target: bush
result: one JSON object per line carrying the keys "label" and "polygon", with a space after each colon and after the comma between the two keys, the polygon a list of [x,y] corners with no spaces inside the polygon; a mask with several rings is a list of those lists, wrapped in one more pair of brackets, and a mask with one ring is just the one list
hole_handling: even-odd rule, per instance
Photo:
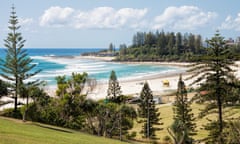
{"label": "bush", "polygon": [[8,109],[4,110],[3,114],[1,115],[8,117],[17,118],[18,119],[22,119],[22,116],[20,108],[16,109],[18,110],[16,111],[15,112],[13,108]]}
{"label": "bush", "polygon": [[127,140],[128,139],[132,139],[136,137],[137,133],[138,132],[135,131],[131,132],[131,133],[126,135]]}
{"label": "bush", "polygon": [[[36,103],[31,103],[32,104],[29,104],[27,112],[26,110],[26,115],[25,119],[30,121],[34,121],[38,122],[41,121],[41,114],[38,109]],[[25,106],[27,105],[23,106],[21,109],[22,109],[22,113],[23,115],[27,107]]]}

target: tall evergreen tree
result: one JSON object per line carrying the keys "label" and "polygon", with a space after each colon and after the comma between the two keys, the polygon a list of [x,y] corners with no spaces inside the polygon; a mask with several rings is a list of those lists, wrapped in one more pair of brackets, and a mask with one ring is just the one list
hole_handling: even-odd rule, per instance
{"label": "tall evergreen tree", "polygon": [[176,35],[176,47],[175,45],[176,49],[176,50],[174,54],[179,55],[182,50],[181,47],[182,49],[182,44],[183,40],[182,39],[182,35],[179,31]]}
{"label": "tall evergreen tree", "polygon": [[157,42],[158,51],[158,55],[160,56],[166,54],[167,52],[166,48],[167,42],[166,37],[164,31],[162,31],[159,35]]}
{"label": "tall evergreen tree", "polygon": [[181,75],[180,76],[178,83],[178,87],[176,96],[176,100],[173,107],[174,117],[173,116],[174,121],[171,127],[169,132],[170,134],[173,138],[176,144],[189,144],[193,143],[193,140],[191,136],[195,135],[196,133],[195,129],[196,125],[194,122],[194,116],[190,107],[191,102],[189,100],[188,102],[187,93],[186,87]]}
{"label": "tall evergreen tree", "polygon": [[153,95],[151,90],[147,82],[145,82],[141,92],[140,95],[140,100],[141,100],[139,104],[139,117],[144,119],[144,120],[139,122],[143,122],[143,127],[141,132],[145,138],[155,138],[155,131],[160,130],[162,129],[153,126],[156,125],[161,125],[160,120],[160,114],[155,106],[155,102],[153,100]]}
{"label": "tall evergreen tree", "polygon": [[197,35],[196,37],[195,35],[195,39],[194,46],[196,50],[196,54],[199,54],[197,55],[202,54],[202,39],[201,35]]}
{"label": "tall evergreen tree", "polygon": [[201,85],[200,90],[208,91],[204,96],[200,95],[194,97],[200,102],[205,102],[206,106],[204,110],[200,113],[204,116],[210,113],[217,112],[218,117],[217,121],[213,120],[206,126],[206,129],[211,131],[210,132],[208,139],[209,142],[216,142],[222,144],[224,143],[223,131],[225,127],[224,125],[223,112],[223,105],[228,95],[227,89],[228,89],[230,84],[233,84],[234,77],[233,73],[234,71],[231,66],[234,66],[234,58],[230,52],[229,49],[220,33],[217,31],[214,37],[207,41],[209,47],[205,49],[209,50],[206,55],[198,57],[199,61],[193,65],[193,67],[189,71],[194,73],[191,78],[195,77],[197,79],[192,83],[200,83]]}
{"label": "tall evergreen tree", "polygon": [[[6,56],[5,60],[1,60],[1,69],[2,71],[1,76],[10,81],[15,92],[14,97],[14,109],[16,112],[17,108],[17,100],[20,93],[20,88],[22,88],[26,86],[24,82],[28,79],[40,72],[40,70],[38,70],[34,72],[30,72],[36,65],[31,63],[33,60],[28,56],[27,51],[23,49],[25,41],[21,35],[22,34],[16,31],[19,30],[20,26],[18,26],[18,20],[16,15],[15,8],[16,7],[12,6],[12,11],[10,17],[9,23],[9,27],[10,33],[8,33],[7,39],[4,40],[5,44],[3,45],[7,48],[6,52]],[[33,81],[29,83],[27,84],[35,84],[39,81]]]}
{"label": "tall evergreen tree", "polygon": [[109,80],[108,88],[107,93],[107,98],[110,100],[115,102],[118,101],[119,96],[121,96],[121,88],[119,84],[119,80],[118,82],[116,74],[114,70],[112,70],[111,73]]}
{"label": "tall evergreen tree", "polygon": [[114,50],[114,46],[111,42],[109,45],[109,52],[113,52]]}

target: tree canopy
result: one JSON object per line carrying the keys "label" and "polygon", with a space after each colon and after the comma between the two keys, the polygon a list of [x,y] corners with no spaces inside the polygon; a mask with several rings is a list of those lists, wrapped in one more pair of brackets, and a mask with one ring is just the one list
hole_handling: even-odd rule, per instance
{"label": "tree canopy", "polygon": [[194,73],[190,78],[195,78],[195,81],[192,83],[200,83],[200,91],[206,91],[206,94],[203,95],[199,94],[195,98],[198,102],[205,103],[206,105],[205,109],[200,113],[202,117],[203,116],[216,112],[217,112],[218,118],[217,120],[211,120],[209,124],[210,125],[206,125],[206,129],[210,131],[208,142],[216,142],[223,144],[224,142],[223,131],[225,127],[223,115],[223,105],[227,103],[228,98],[231,94],[229,93],[229,89],[233,88],[235,80],[234,72],[233,67],[235,66],[234,61],[234,57],[224,39],[217,30],[214,37],[207,41],[209,46],[207,49],[207,54],[197,58],[199,61],[195,63],[189,71]]}
{"label": "tree canopy", "polygon": [[25,41],[26,42],[21,35],[21,33],[17,32],[20,28],[17,16],[16,15],[15,8],[16,7],[12,6],[12,9],[9,22],[9,27],[10,33],[9,31],[7,38],[3,41],[5,42],[4,46],[6,47],[6,58],[1,60],[1,72],[2,70],[1,76],[10,82],[11,85],[14,90],[14,97],[15,101],[14,106],[15,111],[17,110],[17,106],[18,102],[17,100],[19,95],[23,94],[22,92],[21,94],[21,89],[27,86],[28,85],[33,85],[38,83],[40,81],[36,80],[33,80],[29,82],[26,82],[27,79],[29,79],[40,72],[40,70],[33,71],[33,69],[36,65],[31,63],[34,61],[28,55],[26,49],[23,49],[24,45]]}
{"label": "tree canopy", "polygon": [[121,93],[121,88],[119,84],[119,80],[118,82],[116,74],[114,70],[112,70],[110,75],[109,80],[107,94],[107,99],[111,100],[112,101],[117,102],[119,97],[121,96],[122,92]]}
{"label": "tree canopy", "polygon": [[145,138],[149,138],[154,139],[155,137],[155,132],[158,130],[162,130],[158,128],[154,125],[160,125],[163,123],[160,123],[160,113],[159,113],[157,108],[155,107],[155,103],[153,99],[153,95],[151,90],[147,82],[145,82],[141,92],[140,95],[140,103],[138,104],[139,108],[139,117],[142,118],[143,118],[143,120],[139,122],[143,123],[143,127],[141,132]]}

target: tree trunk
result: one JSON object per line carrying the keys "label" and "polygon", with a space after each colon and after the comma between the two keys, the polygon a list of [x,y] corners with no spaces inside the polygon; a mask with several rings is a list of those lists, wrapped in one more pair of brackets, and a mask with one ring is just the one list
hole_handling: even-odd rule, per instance
{"label": "tree trunk", "polygon": [[[221,90],[220,83],[220,73],[218,70],[216,74],[217,76],[217,84],[216,82],[217,88],[216,87],[217,101],[218,110],[219,128],[219,140],[220,144],[223,144],[223,139],[222,135],[223,127],[222,110],[222,102],[220,90]],[[217,64],[219,65],[219,63],[217,60]]]}
{"label": "tree trunk", "polygon": [[29,103],[29,99],[27,95],[26,104],[26,109],[24,111],[23,118],[23,122],[27,121],[26,120],[27,115],[28,111]]}
{"label": "tree trunk", "polygon": [[222,111],[222,103],[220,95],[218,95],[217,101],[218,105],[218,109],[219,115],[218,113],[219,117],[219,132],[220,144],[223,144],[223,140],[222,136],[223,126]]}
{"label": "tree trunk", "polygon": [[17,110],[17,103],[18,89],[18,84],[17,77],[15,83],[15,88],[14,101],[14,111],[16,114]]}

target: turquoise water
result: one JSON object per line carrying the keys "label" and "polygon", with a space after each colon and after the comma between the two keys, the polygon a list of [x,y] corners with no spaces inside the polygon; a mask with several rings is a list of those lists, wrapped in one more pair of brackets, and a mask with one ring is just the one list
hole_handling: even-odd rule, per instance
{"label": "turquoise water", "polygon": [[[50,85],[56,85],[55,77],[64,75],[69,76],[74,72],[80,73],[87,72],[91,78],[95,78],[99,81],[105,82],[109,79],[110,73],[113,69],[115,71],[119,80],[129,80],[159,74],[174,72],[181,70],[183,70],[177,67],[163,66],[152,65],[142,64],[126,64],[114,62],[109,62],[97,60],[85,59],[75,59],[70,56],[78,56],[84,52],[92,52],[101,50],[99,49],[28,49],[28,53],[31,58],[35,60],[33,63],[38,65],[34,69],[42,69],[41,73],[32,78],[34,79],[38,79],[46,81]],[[1,48],[0,53],[1,58],[4,58],[4,53]]]}

